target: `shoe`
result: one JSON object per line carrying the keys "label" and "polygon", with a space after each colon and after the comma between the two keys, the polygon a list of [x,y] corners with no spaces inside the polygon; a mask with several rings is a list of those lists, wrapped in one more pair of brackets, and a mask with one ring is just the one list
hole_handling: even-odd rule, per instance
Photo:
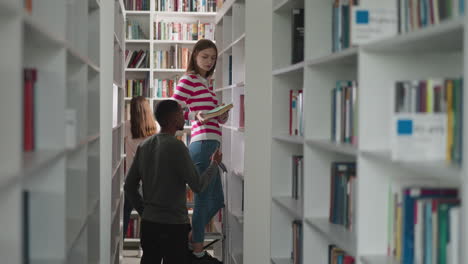
{"label": "shoe", "polygon": [[203,257],[199,258],[192,254],[192,264],[222,264],[222,262],[212,256],[207,252],[205,250],[205,253]]}

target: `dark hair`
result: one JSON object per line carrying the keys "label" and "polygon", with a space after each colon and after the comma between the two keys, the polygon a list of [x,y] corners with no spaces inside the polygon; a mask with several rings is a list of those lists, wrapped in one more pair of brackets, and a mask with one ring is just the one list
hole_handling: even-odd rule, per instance
{"label": "dark hair", "polygon": [[136,139],[137,138],[142,138],[150,136],[157,132],[156,124],[154,119],[152,113],[148,100],[142,96],[138,96],[132,98],[130,105],[130,121],[132,138]]}
{"label": "dark hair", "polygon": [[[200,39],[194,46],[191,54],[186,72],[188,74],[192,72],[197,73],[195,74],[200,74],[200,70],[196,62],[196,56],[197,58],[199,52],[206,49],[213,48],[216,52],[216,58],[218,55],[218,51],[216,46],[211,40],[205,39]],[[206,74],[205,78],[211,76],[213,73],[215,69],[217,60],[216,60],[212,68]]]}
{"label": "dark hair", "polygon": [[158,103],[156,107],[155,112],[156,119],[160,126],[162,127],[166,127],[169,123],[169,119],[170,119],[172,114],[177,112],[178,110],[179,112],[179,103],[173,100],[163,100]]}

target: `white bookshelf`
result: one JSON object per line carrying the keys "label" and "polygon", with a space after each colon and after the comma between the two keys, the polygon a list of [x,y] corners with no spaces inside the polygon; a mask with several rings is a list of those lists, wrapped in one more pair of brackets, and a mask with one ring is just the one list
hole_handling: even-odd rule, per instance
{"label": "white bookshelf", "polygon": [[[143,40],[125,39],[126,50],[135,50],[144,49],[149,51],[150,59],[148,68],[125,68],[125,79],[141,79],[148,77],[151,91],[155,91],[153,79],[180,77],[185,73],[186,69],[176,68],[164,69],[156,68],[154,54],[155,51],[161,49],[163,50],[168,49],[172,45],[192,49],[197,41],[187,40],[156,40],[154,33],[155,33],[154,22],[162,20],[169,22],[195,22],[199,21],[203,23],[214,23],[216,12],[181,12],[155,11],[155,2],[150,0],[150,11],[125,11],[125,20],[134,19],[140,22],[148,38]],[[218,239],[223,241],[214,245],[214,254],[216,257],[223,258],[222,246],[218,245],[224,242],[224,233],[221,222],[214,222],[216,232],[212,232],[205,235],[206,241],[210,241]],[[134,247],[139,245],[140,239],[138,238],[124,240],[125,247]],[[154,109],[155,104],[159,101],[164,100],[169,98],[155,97],[147,97],[150,103],[151,108]],[[125,108],[128,107],[132,97],[124,97]],[[190,133],[191,126],[185,126],[183,133]],[[193,203],[188,203],[187,206],[193,208]],[[122,85],[126,89],[126,82]],[[125,92],[123,96],[128,96]]]}
{"label": "white bookshelf", "polygon": [[[243,209],[244,161],[245,129],[240,123],[240,97],[245,95],[246,88],[245,75],[245,1],[225,1],[223,4],[216,17],[216,42],[218,49],[218,57],[217,68],[215,74],[216,82],[215,91],[218,98],[224,103],[233,103],[234,107],[230,112],[230,117],[226,124],[222,125],[222,143],[223,161],[228,170],[227,177],[224,178],[225,198],[226,207],[225,212],[226,217],[225,222],[226,237],[224,255],[224,263],[235,264],[243,264],[243,258],[244,234],[243,228],[244,220]],[[229,57],[231,57],[231,66],[229,66]]]}
{"label": "white bookshelf", "polygon": [[[0,253],[5,263],[99,263],[111,258],[111,251],[107,246],[109,240],[100,238],[109,231],[100,224],[106,213],[105,200],[109,195],[101,185],[101,180],[111,175],[102,172],[110,171],[110,164],[100,157],[110,156],[110,149],[105,148],[105,144],[111,137],[105,132],[109,127],[101,126],[100,121],[112,120],[103,110],[109,90],[104,84],[112,85],[108,77],[112,75],[112,67],[101,68],[101,63],[110,64],[111,56],[106,56],[105,49],[110,50],[110,41],[103,32],[108,29],[113,29],[113,25],[99,18],[112,17],[114,6],[106,2],[100,5],[95,0],[83,1],[33,1],[32,12],[26,11],[22,1],[7,0],[0,4],[1,34],[10,37],[1,39],[4,72],[0,73],[3,85],[13,89],[5,89],[0,104],[2,123],[0,145],[0,209],[6,212],[0,216],[0,221],[5,224],[0,230]],[[34,86],[34,149],[30,152],[23,152],[23,128],[24,68],[34,68],[37,72],[37,81]],[[74,126],[67,127],[65,113],[68,109],[75,111]],[[28,193],[28,198],[22,195]]]}
{"label": "white bookshelf", "polygon": [[[264,154],[269,156],[271,171],[266,182],[271,181],[271,193],[265,193],[271,205],[269,228],[270,232],[263,236],[271,242],[268,246],[269,260],[273,263],[291,263],[292,239],[291,224],[294,219],[303,220],[302,239],[302,263],[328,263],[328,245],[334,244],[343,249],[361,264],[396,264],[394,257],[387,257],[388,189],[390,185],[409,182],[420,185],[460,187],[462,203],[462,223],[466,222],[466,187],[468,183],[465,169],[445,162],[398,162],[392,160],[390,153],[391,92],[396,80],[413,80],[462,76],[466,78],[467,46],[465,28],[467,24],[465,16],[411,32],[332,53],[332,1],[276,0],[270,5],[273,19],[270,23],[272,56],[271,85],[271,103],[271,149],[265,148]],[[329,222],[330,198],[330,168],[333,161],[355,161],[357,165],[355,219],[353,231]],[[331,91],[338,80],[358,80],[358,145],[336,143],[331,141]],[[288,136],[289,108],[288,93],[290,89],[304,90],[304,137]],[[292,9],[300,7],[305,9],[305,26],[304,61],[291,64],[291,47]],[[289,195],[291,188],[291,159],[293,155],[304,155],[304,197],[296,203]],[[467,229],[462,225],[462,249],[466,248]],[[463,117],[465,123],[467,110],[465,106]],[[262,155],[258,151],[250,149],[257,156]],[[251,219],[246,211],[246,224]],[[465,142],[463,149],[466,154],[468,146]],[[245,192],[252,198],[253,190]],[[360,1],[363,6],[371,1]],[[263,125],[270,126],[267,118]],[[247,198],[247,210],[251,201]],[[459,255],[466,256],[465,249]],[[382,5],[387,1],[377,1]],[[248,260],[255,258],[249,254]],[[251,78],[260,82],[260,78]],[[259,200],[265,197],[255,196]]]}
{"label": "white bookshelf", "polygon": [[[125,39],[126,49],[131,50],[137,50],[142,49],[148,51],[150,57],[149,64],[149,68],[125,68],[125,79],[143,79],[148,78],[149,82],[149,89],[155,92],[154,79],[162,79],[180,77],[185,73],[186,69],[162,69],[156,68],[154,54],[158,50],[168,50],[172,46],[176,46],[191,49],[197,41],[187,40],[156,40],[155,33],[156,32],[154,22],[160,21],[171,22],[181,22],[190,23],[199,21],[202,23],[214,23],[217,12],[184,12],[162,11],[156,11],[156,3],[150,0],[150,10],[146,11],[135,11],[125,10],[126,20],[136,20],[141,24],[143,32],[147,35],[148,39]],[[149,102],[153,107],[153,100]]]}

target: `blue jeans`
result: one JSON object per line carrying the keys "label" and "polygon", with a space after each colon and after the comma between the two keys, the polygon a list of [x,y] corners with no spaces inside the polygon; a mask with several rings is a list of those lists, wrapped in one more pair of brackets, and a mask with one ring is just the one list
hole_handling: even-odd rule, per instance
{"label": "blue jeans", "polygon": [[[220,176],[218,172],[211,180],[206,189],[199,193],[195,193],[194,198],[195,204],[192,219],[192,242],[199,243],[204,242],[205,227],[219,210],[224,207],[224,195]],[[190,143],[189,149],[191,157],[199,173],[202,174],[208,167],[211,161],[210,159],[215,150],[219,147],[219,142],[215,140],[203,140]]]}

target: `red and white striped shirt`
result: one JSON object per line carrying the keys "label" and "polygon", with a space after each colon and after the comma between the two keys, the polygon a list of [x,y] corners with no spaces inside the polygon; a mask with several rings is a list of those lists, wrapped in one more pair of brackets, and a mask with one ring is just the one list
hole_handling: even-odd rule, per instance
{"label": "red and white striped shirt", "polygon": [[217,107],[218,105],[218,101],[211,85],[210,85],[208,80],[197,74],[189,74],[181,77],[173,95],[172,98],[179,102],[184,107],[188,107],[189,110],[185,112],[185,119],[191,121],[191,141],[193,142],[203,140],[214,140],[221,141],[222,130],[219,124],[227,121],[216,118],[211,119],[205,124],[200,123],[202,122],[197,121],[195,116],[198,111],[205,113]]}

